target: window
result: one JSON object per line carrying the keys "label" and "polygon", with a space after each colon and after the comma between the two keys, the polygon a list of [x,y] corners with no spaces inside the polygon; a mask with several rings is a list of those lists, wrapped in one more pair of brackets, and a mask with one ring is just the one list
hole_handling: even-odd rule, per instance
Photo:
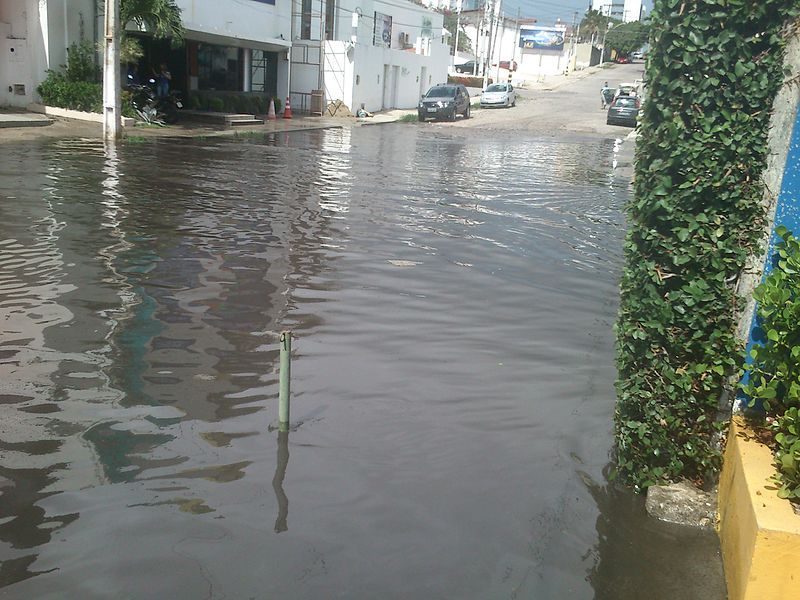
{"label": "window", "polygon": [[327,0],[325,8],[325,34],[324,39],[329,40],[335,40],[335,27],[336,5],[336,0]]}
{"label": "window", "polygon": [[311,39],[312,6],[312,0],[302,0],[301,9],[301,39],[307,40]]}

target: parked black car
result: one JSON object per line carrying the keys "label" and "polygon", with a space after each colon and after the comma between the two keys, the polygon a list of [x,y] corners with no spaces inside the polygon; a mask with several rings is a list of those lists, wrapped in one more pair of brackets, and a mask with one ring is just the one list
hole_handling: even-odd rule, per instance
{"label": "parked black car", "polygon": [[424,121],[429,118],[438,119],[446,119],[452,121],[456,120],[456,115],[462,114],[466,120],[470,117],[470,99],[469,94],[465,86],[461,84],[437,84],[430,88],[418,105],[418,121]]}
{"label": "parked black car", "polygon": [[473,74],[475,71],[475,61],[471,60],[461,64],[454,66],[456,72],[459,73]]}
{"label": "parked black car", "polygon": [[620,95],[615,98],[611,104],[607,114],[607,124],[612,125],[620,125],[636,127],[637,123],[637,119],[641,106],[641,101],[638,96],[628,95]]}

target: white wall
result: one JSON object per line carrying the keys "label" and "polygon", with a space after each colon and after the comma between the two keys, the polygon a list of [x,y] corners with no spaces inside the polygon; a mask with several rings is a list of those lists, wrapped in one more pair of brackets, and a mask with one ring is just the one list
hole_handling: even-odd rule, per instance
{"label": "white wall", "polygon": [[340,99],[354,112],[363,104],[369,112],[395,108],[413,108],[417,106],[420,96],[433,84],[446,82],[449,59],[449,47],[440,43],[432,45],[430,56],[360,44],[354,45],[343,42],[331,42],[326,47],[326,65],[325,84],[327,101]]}
{"label": "white wall", "polygon": [[569,60],[569,50],[565,45],[565,50],[561,52],[542,50],[521,50],[522,54],[518,61],[519,65],[518,70],[521,77],[528,75],[555,75],[564,73],[567,68]]}
{"label": "white wall", "polygon": [[[69,45],[82,39],[93,41],[95,34],[95,8],[92,0],[0,0],[0,105],[23,107],[37,100],[36,87],[45,79],[47,69],[59,69],[66,61],[66,50]],[[25,95],[15,94],[13,85],[24,85]]]}
{"label": "white wall", "polygon": [[[177,4],[182,10],[182,20],[185,28],[190,31],[246,41],[268,43],[278,39],[282,34],[285,41],[290,42],[291,0],[276,0],[275,6],[251,0],[177,0]],[[199,36],[188,36],[193,39]]]}

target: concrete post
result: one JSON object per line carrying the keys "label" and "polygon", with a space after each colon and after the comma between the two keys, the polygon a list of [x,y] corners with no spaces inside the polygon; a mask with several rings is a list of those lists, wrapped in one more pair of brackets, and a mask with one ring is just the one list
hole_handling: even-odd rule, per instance
{"label": "concrete post", "polygon": [[121,90],[119,32],[119,0],[105,0],[105,18],[103,89],[103,133],[104,139],[109,140],[117,139],[121,132]]}

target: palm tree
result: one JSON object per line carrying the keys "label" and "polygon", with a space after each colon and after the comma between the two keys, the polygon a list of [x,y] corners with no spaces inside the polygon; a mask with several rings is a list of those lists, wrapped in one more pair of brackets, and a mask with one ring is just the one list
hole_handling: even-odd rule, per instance
{"label": "palm tree", "polygon": [[132,22],[151,33],[157,38],[171,38],[175,46],[183,42],[184,30],[181,18],[181,9],[176,5],[174,0],[120,0],[120,22],[123,28]]}
{"label": "palm tree", "polygon": [[579,29],[579,36],[585,40],[586,37],[590,37],[593,41],[597,39],[599,32],[606,30],[611,19],[597,10],[589,9],[581,21]]}
{"label": "palm tree", "polygon": [[[170,38],[173,46],[179,46],[183,43],[184,29],[181,18],[181,9],[176,5],[175,0],[120,0],[120,24],[122,32],[120,42],[120,63],[136,63],[144,53],[138,40],[126,34],[125,27],[132,23],[141,29],[150,33],[157,39]],[[102,10],[103,0],[98,0]]]}

